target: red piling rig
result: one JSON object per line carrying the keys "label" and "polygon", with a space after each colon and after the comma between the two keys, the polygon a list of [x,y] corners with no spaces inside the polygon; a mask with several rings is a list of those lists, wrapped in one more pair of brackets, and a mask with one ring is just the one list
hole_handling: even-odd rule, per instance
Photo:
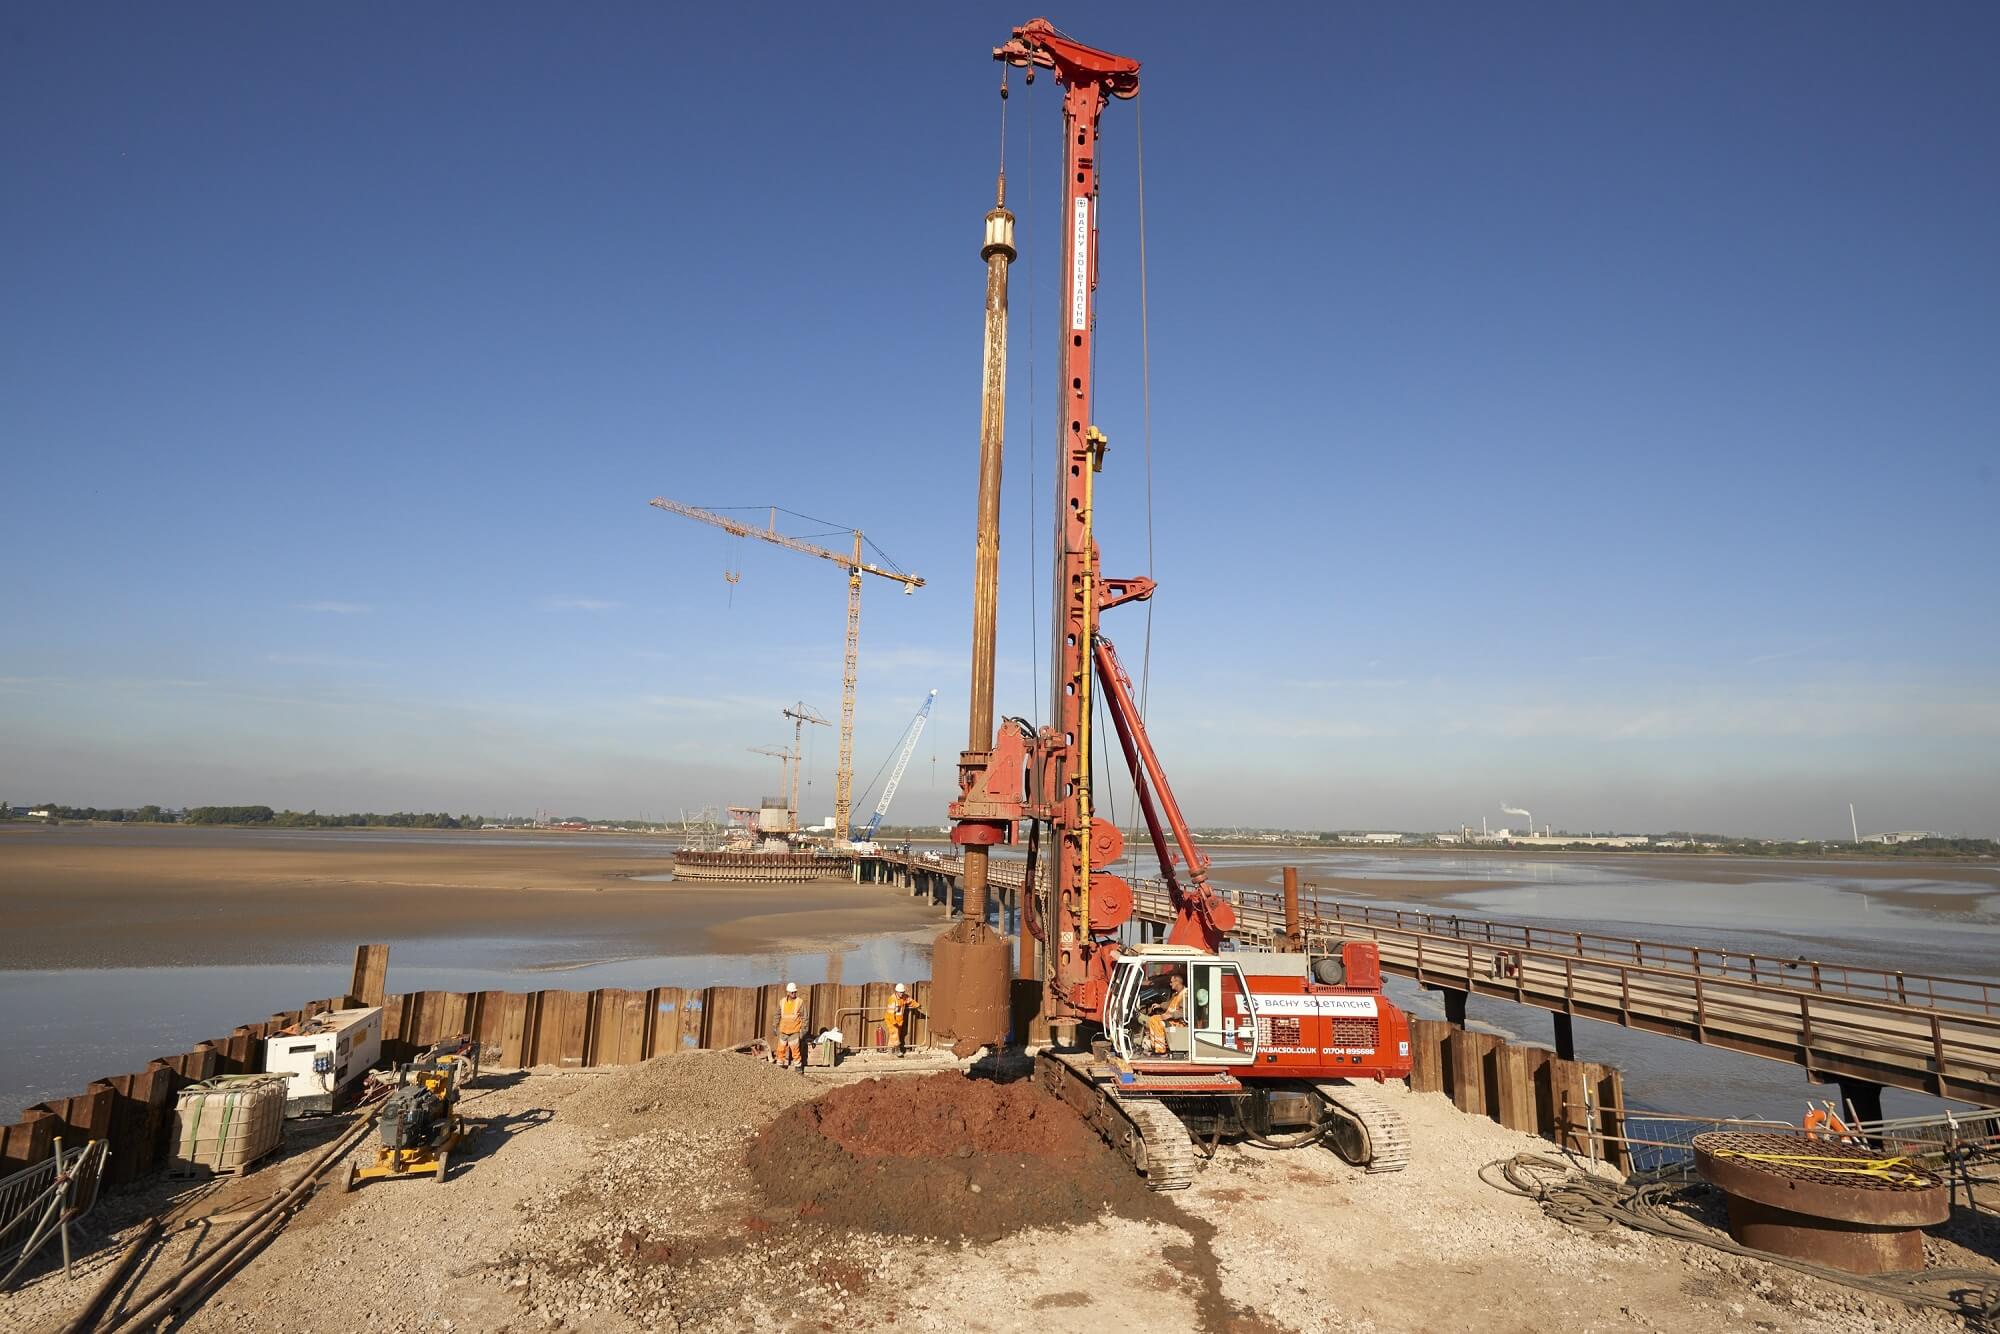
{"label": "red piling rig", "polygon": [[1062,356],[1063,428],[1055,551],[1058,598],[1052,643],[1056,657],[1049,725],[1032,735],[1015,719],[1003,724],[992,750],[967,750],[960,759],[960,799],[951,808],[954,841],[967,846],[1011,842],[1016,820],[1047,822],[1054,866],[1053,904],[1027,917],[1044,944],[1047,1017],[1060,1028],[1100,1019],[1116,941],[1111,936],[1132,912],[1131,889],[1106,869],[1123,844],[1115,828],[1092,812],[1090,688],[1101,686],[1176,913],[1171,940],[1214,950],[1234,924],[1234,910],[1206,885],[1207,858],[1194,843],[1133,701],[1130,683],[1109,643],[1097,635],[1102,609],[1152,596],[1150,578],[1104,579],[1092,533],[1092,489],[1108,440],[1092,421],[1094,305],[1097,276],[1097,151],[1101,113],[1109,100],[1131,98],[1138,92],[1139,62],[1078,43],[1038,18],[1017,29],[993,57],[1016,67],[1050,69],[1064,90],[1065,158],[1063,213],[1068,253]]}

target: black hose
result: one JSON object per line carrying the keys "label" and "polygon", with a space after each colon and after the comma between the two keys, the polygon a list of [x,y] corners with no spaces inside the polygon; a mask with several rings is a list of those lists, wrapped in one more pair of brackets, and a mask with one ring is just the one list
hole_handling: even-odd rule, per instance
{"label": "black hose", "polygon": [[1248,1134],[1244,1141],[1257,1147],[1278,1151],[1287,1151],[1307,1147],[1318,1143],[1330,1133],[1336,1123],[1328,1119],[1308,1130],[1283,1140]]}
{"label": "black hose", "polygon": [[[1905,1303],[1955,1313],[1983,1329],[2000,1329],[2000,1278],[1990,1271],[1963,1268],[1933,1268],[1900,1275],[1859,1275],[1817,1263],[1747,1247],[1667,1207],[1709,1187],[1642,1179],[1636,1185],[1587,1173],[1548,1155],[1521,1154],[1486,1164],[1479,1171],[1480,1179],[1500,1190],[1538,1202],[1548,1217],[1585,1231],[1602,1233],[1619,1226],[1788,1268],[1827,1281]],[[1497,1167],[1501,1181],[1488,1175]]]}

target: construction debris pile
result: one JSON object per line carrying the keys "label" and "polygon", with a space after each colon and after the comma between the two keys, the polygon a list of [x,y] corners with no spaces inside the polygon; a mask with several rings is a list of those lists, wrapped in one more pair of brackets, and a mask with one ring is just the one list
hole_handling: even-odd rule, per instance
{"label": "construction debris pile", "polygon": [[1079,1225],[1110,1211],[1132,1219],[1165,1218],[1174,1213],[1073,1111],[1030,1080],[1003,1084],[947,1072],[916,1079],[872,1080],[840,1088],[782,1114],[755,1138],[747,1155],[752,1175],[767,1199],[823,1224],[884,1234],[994,1241],[1026,1228]]}

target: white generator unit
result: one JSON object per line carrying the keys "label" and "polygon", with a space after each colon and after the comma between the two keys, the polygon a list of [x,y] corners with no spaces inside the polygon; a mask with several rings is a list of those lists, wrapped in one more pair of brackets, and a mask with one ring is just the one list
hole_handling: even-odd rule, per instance
{"label": "white generator unit", "polygon": [[329,1010],[302,1022],[296,1033],[272,1035],[265,1040],[265,1072],[287,1076],[286,1117],[330,1112],[346,1100],[356,1084],[380,1059],[384,1020],[380,1006]]}

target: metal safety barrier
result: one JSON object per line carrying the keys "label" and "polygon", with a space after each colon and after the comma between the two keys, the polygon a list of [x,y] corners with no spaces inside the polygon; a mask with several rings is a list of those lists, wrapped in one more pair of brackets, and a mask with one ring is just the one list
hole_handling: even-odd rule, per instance
{"label": "metal safety barrier", "polygon": [[52,1157],[0,1180],[0,1263],[9,1266],[0,1276],[0,1290],[7,1289],[50,1238],[59,1236],[65,1272],[71,1266],[69,1226],[89,1213],[97,1201],[109,1142],[95,1139],[80,1149],[65,1151],[58,1139]]}

